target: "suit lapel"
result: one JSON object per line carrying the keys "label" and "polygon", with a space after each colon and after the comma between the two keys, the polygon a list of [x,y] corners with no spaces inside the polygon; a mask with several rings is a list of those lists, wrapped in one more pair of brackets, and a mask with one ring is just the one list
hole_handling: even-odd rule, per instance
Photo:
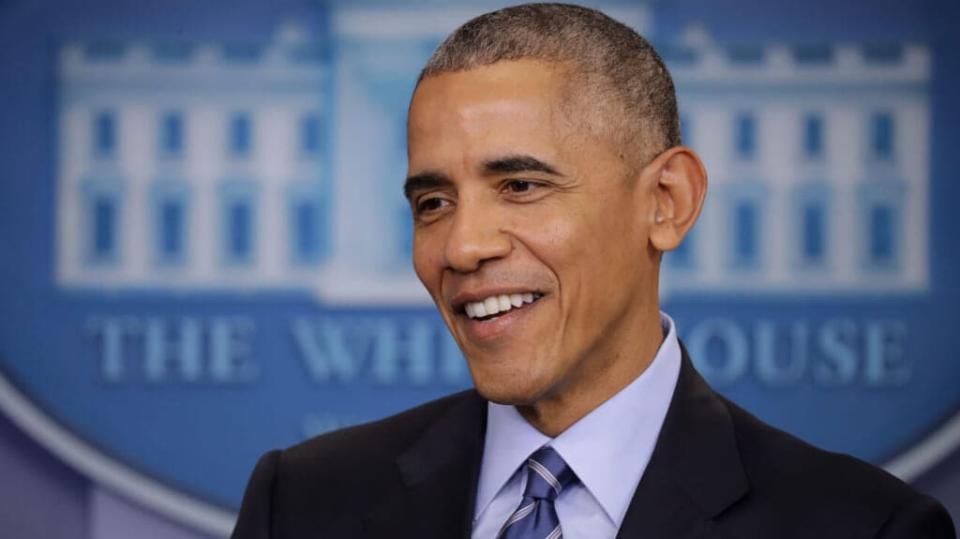
{"label": "suit lapel", "polygon": [[634,495],[618,534],[618,539],[661,537],[680,538],[707,537],[723,537],[714,526],[714,518],[748,492],[749,486],[741,464],[731,419],[725,404],[697,373],[684,349],[678,382],[652,457]]}
{"label": "suit lapel", "polygon": [[472,391],[436,422],[404,453],[396,460],[403,485],[381,505],[374,508],[365,521],[366,537],[416,536],[421,537],[470,537],[476,490],[482,453],[486,416],[486,402]]}

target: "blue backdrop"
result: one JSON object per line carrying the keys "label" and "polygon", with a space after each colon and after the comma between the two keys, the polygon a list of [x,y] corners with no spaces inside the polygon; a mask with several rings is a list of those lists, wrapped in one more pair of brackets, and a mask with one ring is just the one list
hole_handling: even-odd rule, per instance
{"label": "blue backdrop", "polygon": [[[222,534],[239,502],[245,480],[258,454],[331,429],[380,417],[470,385],[462,358],[412,273],[409,262],[410,220],[402,195],[405,108],[419,69],[441,38],[458,24],[496,3],[283,1],[254,6],[223,2],[97,2],[0,3],[0,155],[4,173],[0,186],[0,406],[15,425],[88,479],[190,528]],[[957,8],[948,3],[689,1],[602,4],[650,38],[662,51],[677,81],[685,141],[703,155],[712,179],[707,210],[687,244],[665,259],[664,304],[696,361],[716,388],[768,421],[826,448],[855,454],[913,480],[935,467],[959,443],[960,365],[951,352],[960,288],[956,231],[958,108]]]}

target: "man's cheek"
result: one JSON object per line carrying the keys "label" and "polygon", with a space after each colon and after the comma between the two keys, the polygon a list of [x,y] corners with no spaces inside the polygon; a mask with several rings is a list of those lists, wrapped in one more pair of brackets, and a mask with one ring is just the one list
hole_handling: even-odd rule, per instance
{"label": "man's cheek", "polygon": [[413,264],[415,272],[423,284],[429,289],[436,283],[432,282],[439,271],[439,259],[434,252],[432,252],[428,245],[425,245],[420,242],[415,240],[413,254]]}

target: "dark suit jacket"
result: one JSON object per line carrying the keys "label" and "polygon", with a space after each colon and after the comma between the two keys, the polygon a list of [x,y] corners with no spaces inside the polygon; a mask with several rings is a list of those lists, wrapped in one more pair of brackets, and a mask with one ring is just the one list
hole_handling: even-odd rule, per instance
{"label": "dark suit jacket", "polygon": [[[617,537],[622,538],[895,538],[955,538],[952,521],[942,506],[885,472],[851,457],[822,451],[765,424],[710,389],[684,354],[678,383],[651,460],[639,484]],[[484,438],[486,402],[471,390],[435,401],[384,420],[324,435],[285,450],[266,453],[257,464],[247,487],[233,539],[302,538],[469,537]]]}

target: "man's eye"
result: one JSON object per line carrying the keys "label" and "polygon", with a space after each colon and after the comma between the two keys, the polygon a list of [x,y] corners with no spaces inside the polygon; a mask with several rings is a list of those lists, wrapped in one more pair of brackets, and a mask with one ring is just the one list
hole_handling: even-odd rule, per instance
{"label": "man's eye", "polygon": [[417,202],[416,207],[417,213],[423,213],[437,210],[444,206],[446,202],[444,199],[437,197],[425,197]]}
{"label": "man's eye", "polygon": [[525,193],[530,191],[535,188],[535,183],[530,181],[522,180],[511,180],[506,184],[506,188],[512,193]]}

